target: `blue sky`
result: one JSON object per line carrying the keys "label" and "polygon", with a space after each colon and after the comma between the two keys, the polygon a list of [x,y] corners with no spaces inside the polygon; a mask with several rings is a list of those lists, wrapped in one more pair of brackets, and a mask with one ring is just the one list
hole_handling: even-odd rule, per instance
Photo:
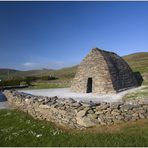
{"label": "blue sky", "polygon": [[11,68],[25,70],[43,68],[56,69],[79,64],[89,51],[91,48],[96,47],[115,52],[121,56],[137,52],[148,51],[148,2],[76,2],[52,2],[0,2],[0,68]]}

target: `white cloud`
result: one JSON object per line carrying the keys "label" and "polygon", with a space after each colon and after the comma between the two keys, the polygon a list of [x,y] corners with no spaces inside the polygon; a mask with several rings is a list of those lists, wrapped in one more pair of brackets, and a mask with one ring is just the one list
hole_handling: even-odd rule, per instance
{"label": "white cloud", "polygon": [[58,61],[54,61],[42,62],[38,61],[36,62],[26,62],[21,65],[23,70],[27,70],[38,69],[46,68],[49,69],[60,69],[61,68],[73,66],[77,64],[76,62],[70,62]]}
{"label": "white cloud", "polygon": [[26,67],[33,67],[37,65],[37,63],[30,62],[26,62],[26,63],[21,64]]}

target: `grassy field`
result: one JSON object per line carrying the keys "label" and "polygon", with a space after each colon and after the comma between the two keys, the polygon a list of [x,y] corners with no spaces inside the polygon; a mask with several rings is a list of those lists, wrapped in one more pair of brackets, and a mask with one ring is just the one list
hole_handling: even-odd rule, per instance
{"label": "grassy field", "polygon": [[8,78],[8,74],[9,72],[9,77],[22,78],[30,76],[47,76],[51,75],[62,79],[65,78],[70,78],[74,77],[77,67],[78,66],[73,66],[75,67],[70,67],[64,68],[57,70],[50,70],[46,69],[40,70],[36,70],[22,71],[7,69],[0,69],[0,79],[6,79]]}
{"label": "grassy field", "polygon": [[72,79],[73,78],[59,78],[61,79],[53,80],[46,80],[42,81],[44,80],[37,81],[30,83],[34,86],[27,88],[25,89],[39,89],[54,88],[63,88],[70,87]]}
{"label": "grassy field", "polygon": [[[31,89],[51,88],[55,88],[68,87],[71,85],[71,82],[76,72],[77,68],[77,66],[72,66],[74,67],[61,68],[63,69],[55,70],[49,70],[47,69],[39,70],[21,71],[4,69],[0,69],[0,79],[2,78],[7,79],[8,75],[8,70],[9,72],[10,77],[15,77],[19,78],[20,77],[22,78],[28,76],[47,76],[51,75],[56,77],[59,79],[52,81],[45,81],[39,82],[37,81],[33,83],[34,85],[35,86]],[[142,52],[140,53],[136,53],[128,55],[123,57],[128,63],[131,67],[134,72],[138,72],[137,71],[141,73],[143,77],[146,75],[146,79],[144,80],[143,84],[148,83],[148,52]]]}
{"label": "grassy field", "polygon": [[[21,71],[16,70],[2,69],[0,69],[0,78],[7,78],[8,76],[8,70],[9,70],[10,77],[18,77],[35,76],[40,76],[51,75],[55,76],[59,78],[73,78],[76,72],[77,68],[77,66],[72,66],[74,67],[61,68],[63,69],[55,70],[50,70],[46,69],[40,70]],[[148,52],[143,52],[139,53],[136,53],[125,56],[122,57],[128,62],[128,63],[131,67],[133,71],[138,71],[142,73],[148,73]]]}
{"label": "grassy field", "polygon": [[[83,146],[83,147],[87,146],[91,147],[92,146],[124,146],[128,146],[137,147],[135,146],[144,147],[142,146],[148,147],[148,120],[142,120],[134,122],[129,122],[121,124],[115,125],[98,127],[90,128],[84,131],[74,130],[69,130],[65,128],[53,125],[52,123],[43,121],[39,121],[34,119],[25,113],[20,112],[16,110],[0,110],[0,146],[61,146]],[[53,75],[58,77],[59,79],[55,80],[45,81],[39,81],[33,82],[34,86],[30,89],[53,88],[69,87],[72,79],[74,77],[77,67],[78,66],[73,66],[75,67],[66,68],[59,70],[43,70],[45,71],[37,70],[23,72],[19,71],[12,71],[12,75],[17,76],[30,76],[35,75],[33,76],[44,75]],[[146,87],[133,93],[128,94],[123,98],[125,99],[148,98],[148,57],[148,53],[138,53],[130,55],[123,57],[129,64],[134,71],[140,71],[144,78],[144,85],[147,85]],[[3,70],[3,71],[0,75],[7,77],[7,70]]]}
{"label": "grassy field", "polygon": [[[140,53],[136,53],[128,55],[123,57],[124,59],[130,66],[134,72],[140,72],[143,77],[145,78],[143,82],[144,85],[147,85],[148,83],[148,52],[142,52]],[[69,79],[69,84],[65,86],[66,87],[71,85],[70,81],[71,82],[76,72],[77,68],[77,66],[72,67],[65,68],[58,70],[49,72],[50,74],[58,77],[62,80],[67,79]],[[62,81],[59,84],[59,85],[63,84]],[[61,86],[65,87],[64,86],[65,85],[63,85]],[[55,81],[56,83],[56,80]],[[52,85],[52,82],[51,83]]]}
{"label": "grassy field", "polygon": [[145,98],[145,99],[148,98],[148,85],[144,85],[146,86],[142,88],[141,89],[131,93],[126,94],[123,98],[125,100],[131,100],[132,99],[133,100]]}
{"label": "grassy field", "polygon": [[17,110],[0,110],[0,146],[139,146],[143,147],[144,146],[148,146],[148,120],[142,120],[137,122],[133,122],[122,124],[109,126],[105,126],[96,128],[91,128],[84,131],[71,130],[65,129],[61,127],[57,128],[53,124],[48,122],[35,120],[31,117],[24,113],[16,111]]}
{"label": "grassy field", "polygon": [[148,52],[142,52],[140,53],[136,53],[128,55],[123,57],[128,63],[131,67],[133,71],[139,71],[141,73],[148,73]]}
{"label": "grassy field", "polygon": [[64,88],[67,86],[62,83],[56,83],[48,82],[50,83],[44,82],[35,82],[31,84],[35,85],[34,86],[28,89],[41,89],[54,88]]}

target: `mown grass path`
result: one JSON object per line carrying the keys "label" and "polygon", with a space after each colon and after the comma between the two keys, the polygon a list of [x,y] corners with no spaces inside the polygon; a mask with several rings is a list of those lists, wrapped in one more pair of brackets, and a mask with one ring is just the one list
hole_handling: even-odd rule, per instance
{"label": "mown grass path", "polygon": [[20,112],[16,110],[0,110],[0,146],[56,146],[110,146],[148,146],[148,120],[143,120],[136,122],[128,123],[120,125],[114,125],[106,127],[101,127],[91,128],[84,131],[72,130],[67,130],[62,128],[58,128],[53,125],[53,124],[48,122],[35,120],[31,117],[25,113]]}

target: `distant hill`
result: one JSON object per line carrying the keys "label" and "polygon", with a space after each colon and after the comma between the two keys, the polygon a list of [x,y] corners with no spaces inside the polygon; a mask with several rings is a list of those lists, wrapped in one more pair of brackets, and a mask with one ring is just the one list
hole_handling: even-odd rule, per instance
{"label": "distant hill", "polygon": [[69,78],[74,77],[75,74],[78,66],[76,65],[77,66],[63,68],[58,70],[56,70],[49,72],[49,74],[59,77],[65,78]]}
{"label": "distant hill", "polygon": [[21,77],[34,76],[40,76],[47,75],[45,74],[49,72],[53,70],[44,69],[42,70],[32,70],[24,71],[20,71],[14,74],[16,75],[13,76]]}
{"label": "distant hill", "polygon": [[[12,77],[18,77],[35,76],[40,76],[51,75],[62,78],[70,78],[74,77],[75,74],[77,69],[77,64],[76,66],[64,68],[57,70],[48,69],[38,70],[21,71],[10,69],[0,69],[0,79],[7,79],[8,77],[8,70],[9,72],[9,76]],[[124,56],[123,57],[128,63],[131,67],[133,71],[138,71],[142,73],[148,73],[148,52],[138,52],[140,53],[136,53]]]}
{"label": "distant hill", "polygon": [[14,75],[16,75],[14,74],[20,71],[17,70],[4,68],[0,68],[0,79],[8,79],[6,78],[10,77],[10,73]]}
{"label": "distant hill", "polygon": [[13,69],[1,68],[0,67],[0,72],[3,73],[5,73],[9,71],[13,72],[17,72],[18,70]]}
{"label": "distant hill", "polygon": [[123,57],[128,63],[131,67],[133,71],[138,71],[142,73],[148,73],[148,52],[138,52],[140,53],[136,53],[128,55]]}
{"label": "distant hill", "polygon": [[17,77],[21,77],[22,79],[22,77],[33,76],[41,76],[45,75],[47,74],[44,74],[49,72],[53,70],[44,69],[42,70],[36,70],[22,71],[10,69],[0,69],[0,79],[7,79],[9,77],[10,78],[15,77],[19,78]]}

